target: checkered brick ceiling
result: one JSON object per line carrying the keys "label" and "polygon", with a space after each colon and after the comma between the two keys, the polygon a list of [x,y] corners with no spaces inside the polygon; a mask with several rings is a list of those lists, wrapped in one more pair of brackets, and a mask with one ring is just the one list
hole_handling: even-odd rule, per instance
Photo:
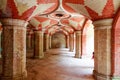
{"label": "checkered brick ceiling", "polygon": [[70,26],[76,30],[81,30],[85,22],[85,17],[81,17],[75,16],[73,17],[72,17],[68,19],[63,19],[62,18],[61,23],[65,25]]}
{"label": "checkered brick ceiling", "polygon": [[67,31],[63,29],[58,26],[54,26],[49,29],[48,30],[47,34],[48,32],[51,36],[52,35],[57,32],[61,32],[66,35],[68,35],[68,32]]}
{"label": "checkered brick ceiling", "polygon": [[44,17],[37,16],[33,18],[29,21],[32,26],[33,29],[37,30],[41,30],[46,28],[46,29],[52,26],[53,25],[55,25],[59,23],[57,22],[59,21],[55,20],[45,17]]}
{"label": "checkered brick ceiling", "polygon": [[55,8],[56,10],[59,4],[59,1],[57,0],[0,0],[0,17],[4,17],[5,19],[5,17],[17,19],[29,20],[30,18],[38,14],[46,14],[51,12],[55,10]]}
{"label": "checkered brick ceiling", "polygon": [[113,17],[116,12],[118,9],[120,5],[120,0],[63,0],[62,3],[62,5],[63,9],[64,9],[69,12],[72,13],[79,13],[84,15],[92,19],[92,20],[96,20],[104,18],[109,18]]}
{"label": "checkered brick ceiling", "polygon": [[68,26],[62,26],[62,29],[68,32],[69,33],[74,33],[74,29],[72,27]]}

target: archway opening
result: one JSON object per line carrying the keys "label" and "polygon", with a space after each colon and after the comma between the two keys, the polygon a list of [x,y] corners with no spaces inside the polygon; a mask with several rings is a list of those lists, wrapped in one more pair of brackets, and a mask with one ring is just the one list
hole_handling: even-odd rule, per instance
{"label": "archway opening", "polygon": [[92,23],[90,24],[88,25],[90,26],[84,27],[82,37],[82,53],[84,57],[90,58],[94,58],[94,27]]}
{"label": "archway opening", "polygon": [[65,48],[66,46],[66,37],[62,32],[58,32],[54,34],[53,33],[51,42],[52,48]]}

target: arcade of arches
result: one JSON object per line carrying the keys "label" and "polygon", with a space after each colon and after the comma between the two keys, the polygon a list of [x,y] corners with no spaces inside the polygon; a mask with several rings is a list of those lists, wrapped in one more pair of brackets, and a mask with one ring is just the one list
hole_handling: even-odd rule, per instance
{"label": "arcade of arches", "polygon": [[[119,34],[120,28],[120,0],[0,0],[0,37],[1,41],[0,48],[1,51],[0,56],[0,80],[27,80],[27,77],[29,77],[29,70],[27,70],[26,59],[26,55],[32,54],[31,59],[30,57],[31,62],[28,60],[30,64],[35,60],[38,60],[38,63],[34,63],[37,65],[38,64],[42,64],[43,61],[47,57],[49,58],[49,53],[53,53],[49,51],[53,49],[54,48],[65,48],[69,49],[68,52],[73,52],[74,58],[75,59],[83,60],[81,59],[83,59],[85,55],[91,55],[94,51],[94,66],[93,75],[95,80],[120,80],[120,32]],[[59,80],[57,79],[35,79],[33,78],[29,80]],[[80,80],[78,79],[65,79],[68,80]],[[54,61],[55,60],[50,58],[50,59]],[[61,80],[66,80],[64,79],[58,79]],[[83,79],[86,80],[91,80],[89,79]],[[39,72],[43,70],[38,70]],[[47,65],[47,62],[43,62],[46,63]],[[75,69],[70,68],[73,70]],[[50,73],[53,74],[54,76],[54,73]],[[33,65],[28,65],[31,66]],[[49,69],[49,64],[48,67]],[[43,76],[38,76],[41,77]],[[84,78],[80,79],[81,80]]]}

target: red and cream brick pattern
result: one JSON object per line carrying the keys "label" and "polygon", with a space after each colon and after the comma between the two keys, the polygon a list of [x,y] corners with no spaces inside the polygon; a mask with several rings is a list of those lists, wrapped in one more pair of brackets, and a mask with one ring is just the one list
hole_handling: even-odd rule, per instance
{"label": "red and cream brick pattern", "polygon": [[62,32],[66,35],[68,35],[68,32],[62,28],[56,25],[54,26],[52,26],[45,30],[45,33],[47,33],[51,35],[57,32]]}
{"label": "red and cream brick pattern", "polygon": [[46,28],[46,29],[56,24],[58,24],[58,21],[56,20],[45,17],[43,17],[37,16],[33,18],[29,21],[33,28],[33,29],[37,30],[41,30]]}
{"label": "red and cream brick pattern", "polygon": [[71,27],[67,26],[63,26],[62,29],[63,29],[69,33],[74,33],[74,29]]}
{"label": "red and cream brick pattern", "polygon": [[46,14],[51,12],[55,10],[56,9],[57,9],[59,3],[58,0],[28,0],[30,1],[26,0],[22,1],[24,0],[1,0],[0,5],[3,5],[1,6],[0,6],[0,10],[1,14],[0,12],[0,17],[6,17],[10,18],[19,19],[28,20],[32,17],[39,14]]}
{"label": "red and cream brick pattern", "polygon": [[81,30],[83,27],[85,21],[85,17],[73,16],[75,17],[72,17],[68,19],[63,19],[62,18],[61,23],[65,25],[70,26],[74,29],[77,30]]}
{"label": "red and cream brick pattern", "polygon": [[107,18],[112,18],[118,9],[120,5],[118,4],[120,4],[120,0],[63,0],[62,5],[65,10],[71,13],[79,13],[86,16],[87,17],[92,18],[90,19],[95,20]]}

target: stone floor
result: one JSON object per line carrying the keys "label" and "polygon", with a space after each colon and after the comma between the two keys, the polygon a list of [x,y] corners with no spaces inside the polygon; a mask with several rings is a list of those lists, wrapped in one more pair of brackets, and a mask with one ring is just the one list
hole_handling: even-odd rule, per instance
{"label": "stone floor", "polygon": [[74,52],[69,52],[69,50],[67,49],[53,49],[49,50],[49,51],[45,53],[45,58],[43,59],[33,59],[31,58],[32,54],[29,54],[32,52],[28,52],[27,55],[27,66],[28,76],[28,80],[94,80],[93,75],[92,77],[93,67],[93,59],[85,57],[85,56],[81,59],[74,58]]}

